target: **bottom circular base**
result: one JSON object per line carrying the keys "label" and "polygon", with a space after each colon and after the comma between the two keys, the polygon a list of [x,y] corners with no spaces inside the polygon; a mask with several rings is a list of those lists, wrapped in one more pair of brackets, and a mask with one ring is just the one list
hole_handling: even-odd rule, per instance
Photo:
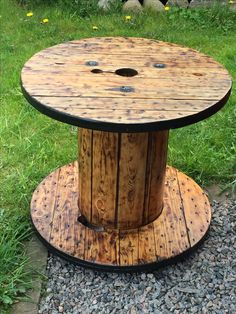
{"label": "bottom circular base", "polygon": [[162,213],[155,221],[138,229],[128,230],[106,230],[100,231],[89,228],[78,221],[79,213],[77,202],[78,198],[78,163],[74,162],[57,169],[43,180],[34,192],[31,203],[31,215],[33,224],[44,243],[55,253],[81,265],[107,271],[126,271],[151,270],[170,262],[174,262],[197,246],[204,238],[210,225],[211,213],[210,205],[207,197],[203,191],[191,178],[171,167],[167,167],[166,174],[164,196],[164,205]]}

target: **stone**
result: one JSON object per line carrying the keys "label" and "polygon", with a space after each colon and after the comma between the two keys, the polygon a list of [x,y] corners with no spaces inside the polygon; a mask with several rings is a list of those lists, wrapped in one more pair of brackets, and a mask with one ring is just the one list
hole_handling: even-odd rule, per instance
{"label": "stone", "polygon": [[173,7],[171,6],[183,7],[187,7],[189,6],[189,2],[186,0],[169,0],[167,3],[168,6]]}
{"label": "stone", "polygon": [[137,313],[135,307],[133,305],[130,310],[130,314],[136,314]]}
{"label": "stone", "polygon": [[207,7],[213,4],[211,3],[214,1],[208,0],[193,0],[191,1],[189,6],[192,7]]}
{"label": "stone", "polygon": [[137,0],[128,0],[128,1],[124,3],[123,7],[123,11],[129,11],[138,12],[142,10],[142,7],[139,1]]}
{"label": "stone", "polygon": [[99,0],[98,3],[98,7],[104,10],[108,10],[110,7],[111,2],[114,2],[114,0]]}
{"label": "stone", "polygon": [[164,10],[164,6],[162,2],[158,0],[144,0],[144,6],[147,8],[149,8],[156,11],[162,11]]}

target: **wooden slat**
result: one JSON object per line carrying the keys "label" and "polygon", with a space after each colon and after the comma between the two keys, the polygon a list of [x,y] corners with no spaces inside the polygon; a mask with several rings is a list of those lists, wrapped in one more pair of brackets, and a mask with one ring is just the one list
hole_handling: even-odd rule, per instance
{"label": "wooden slat", "polygon": [[92,211],[91,222],[96,225],[101,225],[109,227],[115,227],[116,198],[116,194],[117,186],[116,188],[117,176],[117,167],[118,159],[117,161],[118,139],[118,134],[109,132],[93,131],[93,160],[92,165],[93,169],[92,188]]}
{"label": "wooden slat", "polygon": [[[67,52],[68,51],[75,50],[77,54],[88,54],[92,53],[103,54],[111,54],[130,55],[131,52],[135,56],[136,54],[141,55],[147,55],[160,53],[168,55],[169,54],[188,56],[190,54],[196,54],[205,57],[205,55],[195,50],[172,43],[162,42],[160,41],[142,38],[131,38],[113,37],[107,38],[101,37],[103,38],[91,38],[76,40],[70,42],[64,43],[48,48],[43,51],[43,55],[53,53],[54,55],[59,54],[63,51]],[[210,57],[208,58],[212,61]]]}
{"label": "wooden slat", "polygon": [[119,185],[118,208],[118,227],[123,229],[135,227],[142,224],[142,217],[140,214],[143,210],[146,163],[147,153],[148,137],[148,133],[130,134],[121,134],[121,147],[119,167]]}
{"label": "wooden slat", "polygon": [[[68,72],[78,74],[81,72],[85,72],[90,73],[91,70],[95,68],[101,69],[104,71],[114,71],[120,68],[133,68],[146,77],[157,77],[165,73],[167,76],[172,73],[181,74],[200,73],[207,76],[211,74],[206,72],[207,70],[219,73],[219,70],[221,75],[228,75],[226,69],[221,65],[215,61],[209,62],[209,57],[195,56],[193,57],[188,55],[188,59],[184,56],[164,54],[162,55],[158,53],[154,55],[149,54],[144,57],[144,55],[134,56],[130,59],[129,55],[124,56],[116,55],[106,55],[90,54],[78,55],[77,52],[74,56],[72,51],[68,52],[68,56],[63,56],[62,52],[57,55],[47,55],[42,58],[40,55],[36,55],[26,63],[21,74],[32,73],[42,70],[46,73],[52,73],[57,74],[60,70],[65,69],[65,73]],[[166,67],[162,69],[155,68],[153,65],[157,63],[164,63]],[[92,66],[85,65],[89,60],[98,62],[98,65]],[[50,72],[47,67],[50,66]]]}
{"label": "wooden slat", "polygon": [[51,245],[58,247],[63,251],[69,251],[73,256],[75,251],[74,242],[74,230],[76,221],[79,214],[78,209],[77,203],[78,197],[77,187],[78,181],[76,177],[78,172],[76,171],[77,165],[71,163],[65,168],[60,169],[58,185],[56,198],[55,203],[55,208],[50,239]]}
{"label": "wooden slat", "polygon": [[211,219],[211,214],[210,205],[207,197],[200,187],[193,180],[177,170],[177,178],[179,183],[179,187],[183,204],[185,218],[189,236],[191,246],[195,245],[199,241],[209,228],[209,224]]}
{"label": "wooden slat", "polygon": [[31,207],[31,213],[34,224],[38,226],[38,230],[42,237],[49,241],[51,232],[51,228],[54,214],[56,194],[58,182],[59,170],[57,170],[51,174],[44,179],[39,188],[35,189],[34,196],[32,199],[30,207]]}
{"label": "wooden slat", "polygon": [[138,265],[139,263],[138,249],[139,250],[138,234],[137,230],[129,230],[127,231],[121,230],[119,235],[120,255],[119,265],[122,266]]}
{"label": "wooden slat", "polygon": [[85,252],[85,258],[87,261],[94,262],[102,264],[115,265],[119,264],[119,242],[118,231],[115,230],[106,232],[98,232],[94,230],[87,228],[86,231],[86,236],[87,240]]}
{"label": "wooden slat", "polygon": [[93,131],[81,128],[78,132],[79,138],[79,181],[78,187],[79,189],[79,198],[78,203],[81,214],[85,216],[87,220],[91,220],[91,211],[92,211],[91,207],[92,201],[91,197],[92,191],[92,183],[91,179],[92,175],[92,132]]}
{"label": "wooden slat", "polygon": [[[78,202],[80,193],[79,176],[79,165],[77,161],[75,161],[74,164],[74,185],[75,189],[74,198],[73,196],[74,203],[70,205],[72,205],[70,220],[70,222],[73,218],[74,222],[74,232],[73,236],[74,242],[74,251],[70,253],[75,257],[80,259],[84,259],[85,257],[85,248],[84,244],[85,232],[86,227],[78,222],[78,218],[81,214],[80,209],[78,206]],[[80,134],[78,129],[78,135]]]}
{"label": "wooden slat", "polygon": [[179,191],[176,169],[169,167],[168,166],[166,174],[166,181],[164,199],[164,205],[162,213],[160,217],[153,223],[154,225],[155,242],[156,252],[159,260],[169,258],[175,256],[188,249],[190,246],[187,233],[187,228],[185,223],[185,219],[183,213],[183,206],[181,197]]}
{"label": "wooden slat", "polygon": [[[76,74],[68,76],[63,75],[59,73],[57,74],[47,74],[45,71],[44,76],[44,81],[42,81],[42,75],[37,75],[33,76],[30,73],[24,74],[24,84],[31,88],[37,84],[39,91],[45,89],[57,88],[57,86],[64,85],[67,87],[79,88],[82,92],[87,88],[91,94],[96,92],[101,89],[112,88],[123,86],[132,86],[137,89],[145,91],[152,91],[156,90],[156,92],[161,93],[167,86],[170,92],[177,88],[186,88],[190,90],[195,89],[199,95],[200,93],[199,89],[204,87],[203,91],[219,87],[223,88],[231,86],[231,80],[225,76],[221,77],[216,77],[209,80],[207,76],[204,76],[195,78],[193,76],[181,79],[177,77],[175,78],[170,77],[162,79],[158,77],[156,79],[147,77],[143,78],[138,76],[130,77],[115,75],[113,73],[99,74],[92,74],[85,76],[77,76]],[[128,93],[128,95],[132,95],[132,93]],[[105,97],[109,95],[104,95]]]}
{"label": "wooden slat", "polygon": [[147,163],[146,175],[145,194],[146,194],[143,214],[143,223],[145,224],[155,219],[162,210],[163,202],[163,193],[165,176],[166,162],[167,158],[168,138],[168,131],[162,131],[158,132],[150,132],[149,135],[148,160]]}
{"label": "wooden slat", "polygon": [[[138,73],[136,77],[143,78],[149,78],[163,80],[172,78],[174,80],[185,80],[193,78],[200,80],[204,78],[213,79],[217,79],[216,75],[221,71],[220,77],[228,79],[228,72],[222,66],[211,68],[209,72],[209,65],[204,65],[194,64],[189,61],[181,62],[178,59],[175,63],[173,59],[162,69],[158,69],[153,66],[158,61],[156,60],[137,64],[132,57],[132,61],[121,60],[117,60],[114,65],[102,57],[100,62],[98,58],[99,66],[89,67],[85,64],[87,57],[84,61],[80,59],[73,63],[71,59],[56,62],[54,59],[44,59],[46,60],[37,63],[34,61],[32,65],[27,62],[22,71],[22,77],[30,73],[32,75],[45,75],[45,73],[49,73],[49,66],[51,75],[59,75],[68,76],[72,75],[79,78],[87,76],[102,76],[106,77],[108,73],[115,75],[115,70],[123,68],[134,68]],[[103,71],[102,73],[96,73],[90,72],[95,69],[99,69]]]}
{"label": "wooden slat", "polygon": [[93,98],[53,97],[36,97],[39,101],[47,106],[51,104],[53,105],[53,109],[66,114],[69,113],[74,116],[78,116],[85,119],[92,119],[103,122],[118,123],[129,123],[127,124],[138,123],[154,122],[157,120],[162,121],[172,119],[176,119],[189,116],[192,116],[212,106],[216,102],[213,100],[192,100],[184,99],[180,100],[172,99],[132,99],[126,98],[125,103],[122,98],[96,98],[96,103]]}
{"label": "wooden slat", "polygon": [[92,97],[47,97],[43,96],[43,97],[38,96],[36,99],[47,106],[51,106],[58,110],[68,111],[74,114],[79,113],[79,111],[94,110],[104,110],[104,106],[108,110],[125,110],[123,109],[132,110],[142,110],[142,112],[147,111],[168,111],[191,112],[197,112],[205,109],[215,104],[215,100],[198,100],[190,99],[192,100],[185,99],[181,100],[175,99],[142,98],[134,99],[126,98],[125,101],[120,98],[106,97],[93,99]]}
{"label": "wooden slat", "polygon": [[[184,112],[182,113],[174,111],[173,112],[159,111],[148,111],[143,114],[143,111],[137,110],[139,111],[133,110],[121,110],[117,111],[115,110],[101,110],[99,116],[94,109],[94,114],[90,114],[90,112],[85,112],[83,111],[80,115],[81,118],[90,118],[91,120],[103,122],[114,123],[122,123],[127,124],[142,123],[155,122],[157,118],[161,121],[169,120],[170,118],[175,119],[184,117]],[[194,111],[188,111],[185,115],[185,117],[189,116],[193,116],[197,113]],[[126,114],[126,118],[122,118],[125,116]],[[136,114],[136,116],[133,115]]]}
{"label": "wooden slat", "polygon": [[[68,95],[74,97],[107,97],[108,94],[113,97],[122,98],[130,98],[134,99],[141,98],[155,98],[159,99],[163,98],[170,99],[182,99],[211,100],[222,99],[225,95],[225,89],[230,90],[231,84],[227,81],[222,81],[222,84],[208,85],[203,83],[195,86],[176,84],[170,86],[171,82],[165,81],[161,88],[158,88],[158,83],[154,86],[148,86],[148,81],[145,89],[142,83],[133,82],[131,85],[129,81],[119,82],[111,82],[107,81],[103,81],[101,85],[96,82],[97,88],[93,90],[92,88],[93,84],[85,84],[79,81],[71,82],[68,84],[61,82],[57,83],[57,82],[52,83],[51,80],[47,85],[43,85],[42,80],[39,84],[35,83],[31,83],[27,84],[27,91],[33,96],[61,96],[65,97]],[[127,93],[120,90],[121,86],[130,86],[135,89],[133,92]],[[201,93],[199,93],[199,89],[201,89]]]}
{"label": "wooden slat", "polygon": [[156,262],[157,258],[156,254],[155,241],[154,228],[153,223],[150,223],[150,224],[139,229],[138,234],[138,258],[139,264],[143,264]]}

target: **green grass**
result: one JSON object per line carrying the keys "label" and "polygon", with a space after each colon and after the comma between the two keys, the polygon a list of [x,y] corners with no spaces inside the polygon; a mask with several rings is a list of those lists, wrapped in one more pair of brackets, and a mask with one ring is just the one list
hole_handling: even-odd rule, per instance
{"label": "green grass", "polygon": [[[47,47],[64,41],[86,37],[101,36],[131,36],[153,38],[177,43],[197,49],[213,57],[225,65],[235,80],[236,74],[236,14],[217,7],[211,9],[191,11],[170,9],[172,10],[158,14],[148,12],[132,17],[131,22],[124,22],[124,15],[116,7],[106,14],[96,12],[95,6],[77,8],[73,11],[70,6],[67,10],[59,0],[58,5],[44,6],[37,0],[32,7],[18,4],[12,0],[1,0],[1,71],[0,142],[0,294],[0,314],[9,311],[9,304],[20,298],[30,283],[33,274],[25,273],[26,257],[22,242],[30,237],[31,229],[29,219],[29,204],[32,192],[43,177],[56,168],[76,158],[76,128],[57,122],[39,113],[25,101],[20,90],[19,78],[22,65],[36,52]],[[235,129],[236,107],[235,87],[233,87],[232,95],[227,105],[219,112],[205,121],[170,132],[169,163],[187,173],[202,185],[218,183],[235,187],[236,149]],[[33,10],[33,18],[25,17],[28,10]],[[49,23],[44,25],[39,22],[44,18],[49,18]],[[98,27],[97,31],[92,30],[93,25]],[[89,2],[83,1],[83,5]]]}

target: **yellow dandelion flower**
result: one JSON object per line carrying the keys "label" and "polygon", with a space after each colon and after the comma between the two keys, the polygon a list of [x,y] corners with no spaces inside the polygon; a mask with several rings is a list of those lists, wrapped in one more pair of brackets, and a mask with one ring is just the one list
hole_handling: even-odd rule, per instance
{"label": "yellow dandelion flower", "polygon": [[128,21],[129,21],[133,18],[129,15],[127,16],[125,16],[125,20]]}
{"label": "yellow dandelion flower", "polygon": [[44,18],[41,23],[44,24],[48,23],[49,22],[48,18]]}
{"label": "yellow dandelion flower", "polygon": [[236,1],[230,0],[229,0],[229,4],[234,4],[235,2]]}
{"label": "yellow dandelion flower", "polygon": [[92,29],[94,30],[98,30],[98,27],[97,26],[93,26]]}
{"label": "yellow dandelion flower", "polygon": [[29,12],[25,15],[28,17],[32,17],[33,16],[33,12]]}
{"label": "yellow dandelion flower", "polygon": [[165,6],[164,9],[165,11],[169,11],[170,9],[170,7],[169,6]]}

